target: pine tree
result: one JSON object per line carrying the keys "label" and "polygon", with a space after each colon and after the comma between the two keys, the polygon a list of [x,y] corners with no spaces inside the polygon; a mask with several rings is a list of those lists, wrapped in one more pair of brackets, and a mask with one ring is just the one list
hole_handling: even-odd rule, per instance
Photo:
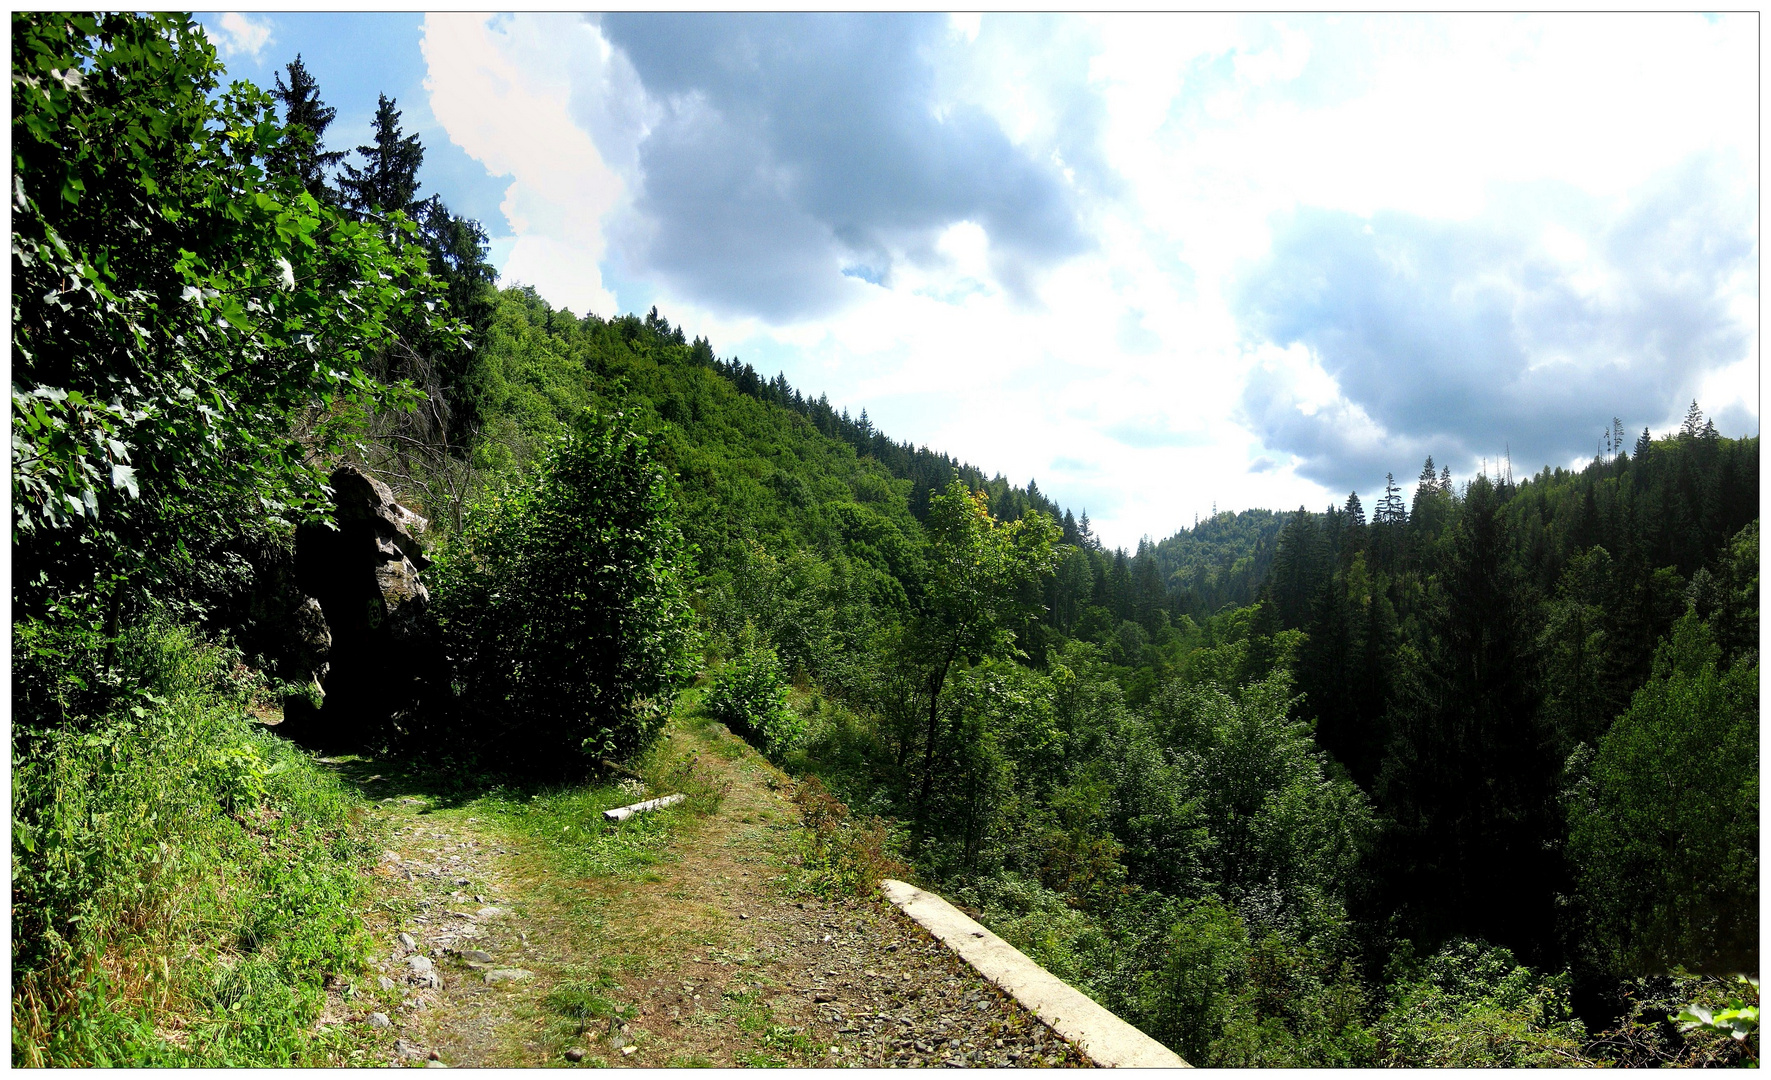
{"label": "pine tree", "polygon": [[1471,486],[1453,534],[1449,562],[1440,578],[1441,598],[1427,614],[1429,651],[1410,679],[1413,688],[1399,712],[1400,727],[1384,771],[1383,798],[1404,849],[1390,873],[1411,902],[1434,911],[1443,924],[1418,928],[1431,936],[1458,934],[1481,936],[1543,960],[1551,942],[1559,868],[1553,845],[1557,772],[1569,747],[1555,745],[1540,719],[1539,652],[1527,586],[1517,573],[1499,487],[1480,477]]}
{"label": "pine tree", "polygon": [[1374,524],[1397,525],[1406,524],[1407,516],[1404,503],[1400,496],[1400,488],[1396,485],[1393,473],[1387,473],[1386,478],[1385,493],[1379,504]]}
{"label": "pine tree", "polygon": [[362,168],[345,162],[339,184],[346,207],[360,215],[373,212],[390,213],[397,211],[412,212],[416,209],[419,184],[417,173],[423,162],[424,150],[417,135],[404,135],[399,124],[401,115],[394,100],[382,93],[372,128],[373,144],[358,146],[355,152],[365,160]]}
{"label": "pine tree", "polygon": [[338,195],[328,184],[328,174],[345,155],[345,151],[324,151],[324,133],[335,118],[336,109],[325,106],[319,97],[316,84],[299,55],[287,65],[288,83],[284,81],[283,73],[276,73],[273,95],[284,107],[285,140],[267,156],[267,166],[272,175],[293,175],[299,178],[309,193],[322,204],[335,204]]}

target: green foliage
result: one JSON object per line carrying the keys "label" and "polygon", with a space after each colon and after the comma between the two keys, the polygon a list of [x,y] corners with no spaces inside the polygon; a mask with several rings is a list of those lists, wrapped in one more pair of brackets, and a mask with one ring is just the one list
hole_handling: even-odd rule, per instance
{"label": "green foliage", "polygon": [[1582,1052],[1586,1029],[1572,1016],[1566,976],[1545,977],[1518,963],[1507,949],[1466,941],[1450,944],[1394,983],[1393,1000],[1376,1025],[1385,1064],[1402,1067],[1545,1067],[1589,1064]]}
{"label": "green foliage", "polygon": [[1212,1045],[1234,1019],[1242,982],[1246,979],[1248,940],[1245,926],[1233,911],[1213,899],[1184,905],[1169,935],[1162,967],[1145,975],[1143,1013],[1156,1029],[1155,1036],[1172,1046],[1191,1063],[1206,1064]]}
{"label": "green foliage", "polygon": [[1719,649],[1709,628],[1693,611],[1682,617],[1655,655],[1654,675],[1600,742],[1595,756],[1575,758],[1567,800],[1570,823],[1569,852],[1581,885],[1580,895],[1591,920],[1591,939],[1610,968],[1630,973],[1655,972],[1676,965],[1710,973],[1757,969],[1758,889],[1758,666],[1748,662],[1718,671]]}
{"label": "green foliage", "polygon": [[908,659],[926,684],[928,719],[924,745],[924,771],[919,806],[927,814],[936,774],[936,758],[941,746],[940,697],[950,671],[957,660],[974,662],[1015,654],[1016,626],[1038,610],[1037,585],[1054,570],[1058,527],[1047,517],[1031,508],[1017,521],[1000,523],[991,515],[986,497],[955,479],[945,493],[932,497],[926,526],[929,538],[927,582],[905,638]]}
{"label": "green foliage", "polygon": [[676,684],[692,673],[694,630],[687,595],[690,551],[682,541],[665,475],[653,462],[649,441],[618,417],[585,420],[576,433],[554,442],[532,480],[513,485],[472,509],[460,534],[438,555],[436,609],[459,690],[460,719],[467,737],[527,765],[571,768],[601,757],[627,757],[648,746],[661,730]]}
{"label": "green foliage", "polygon": [[1032,511],[1018,521],[998,522],[990,513],[986,497],[955,480],[944,493],[931,498],[927,528],[929,537],[928,582],[916,623],[916,634],[923,651],[944,677],[947,664],[962,657],[973,661],[1012,653],[1015,623],[1038,608],[1038,600],[1027,595],[1027,589],[1054,571],[1057,528],[1047,517]]}
{"label": "green foliage", "polygon": [[206,543],[249,526],[310,516],[322,506],[321,477],[306,465],[341,446],[362,406],[386,399],[384,389],[361,373],[363,358],[389,341],[394,322],[431,327],[426,302],[433,288],[410,222],[396,221],[385,238],[318,205],[293,174],[267,175],[262,161],[285,144],[268,95],[245,82],[219,89],[220,64],[201,29],[184,16],[18,13],[13,16],[13,470],[15,602],[96,623],[108,603],[114,632],[121,580],[148,587],[179,561],[203,556]]}
{"label": "green foliage", "polygon": [[[1757,978],[1740,975],[1730,979],[1694,975],[1679,968],[1668,974],[1634,978],[1620,982],[1618,998],[1624,1009],[1616,1023],[1593,1039],[1592,1053],[1619,1067],[1716,1067],[1757,1065],[1759,1032],[1740,1030],[1732,1021],[1749,1019],[1750,1014],[1732,1016],[1723,1024],[1715,1024],[1721,1014],[1758,1008]],[[1707,1015],[1712,1023],[1704,1024],[1701,1017]]]}
{"label": "green foliage", "polygon": [[[370,846],[358,802],[300,752],[246,720],[244,710],[263,685],[242,676],[237,655],[200,644],[173,625],[151,624],[124,632],[117,663],[126,690],[103,715],[79,715],[54,730],[14,728],[12,787],[14,1065],[282,1065],[325,1062],[325,1046],[312,1035],[328,974],[353,972],[365,959],[367,944],[354,911]],[[45,627],[19,627],[41,644]],[[168,1042],[161,1033],[182,1028],[181,1043]]]}
{"label": "green foliage", "polygon": [[1163,832],[1184,835],[1203,826],[1196,851],[1183,861],[1167,850],[1148,872],[1161,882],[1161,864],[1193,860],[1238,908],[1266,912],[1269,921],[1301,931],[1306,937],[1333,927],[1344,917],[1343,890],[1376,832],[1368,801],[1348,780],[1336,776],[1311,738],[1308,725],[1292,717],[1291,677],[1283,669],[1243,689],[1240,702],[1216,685],[1170,684],[1151,706],[1151,731],[1172,762],[1148,782],[1169,785],[1175,793],[1165,804],[1176,808],[1177,818],[1140,822],[1136,828],[1153,855]]}
{"label": "green foliage", "polygon": [[738,651],[717,673],[703,703],[708,712],[735,733],[755,743],[772,760],[778,761],[799,745],[806,732],[806,723],[789,704],[788,686],[776,651],[748,624],[738,643]]}
{"label": "green foliage", "polygon": [[1755,976],[1737,976],[1737,982],[1750,990],[1750,1004],[1746,996],[1733,996],[1724,1007],[1713,1010],[1696,1003],[1686,1005],[1676,1018],[1684,1031],[1701,1030],[1723,1034],[1741,1043],[1759,1031],[1760,1010],[1757,1002],[1758,980]]}
{"label": "green foliage", "polygon": [[786,671],[795,672],[796,681],[810,677],[834,692],[863,693],[871,675],[870,654],[874,633],[904,601],[902,584],[870,563],[839,551],[825,558],[800,548],[779,557],[755,541],[733,548],[720,566],[708,568],[726,579],[726,587],[712,589],[704,613],[710,629],[730,640],[739,640],[750,624],[774,646]]}
{"label": "green foliage", "polygon": [[813,776],[794,785],[791,795],[799,808],[805,831],[799,862],[799,882],[807,891],[826,898],[847,897],[872,898],[882,878],[902,876],[907,870],[894,854],[896,842],[883,822],[877,818],[857,818]]}

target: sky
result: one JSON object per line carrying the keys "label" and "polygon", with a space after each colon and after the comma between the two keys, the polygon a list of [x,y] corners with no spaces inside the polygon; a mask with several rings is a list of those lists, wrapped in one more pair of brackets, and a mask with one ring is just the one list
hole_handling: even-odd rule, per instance
{"label": "sky", "polygon": [[377,14],[251,12],[200,15],[232,75],[266,86],[297,52],[338,114],[326,142],[339,149],[365,142],[379,93],[393,97],[425,145],[424,188],[487,229],[503,284],[522,283],[575,314],[659,311],[688,334],[870,420],[893,438],[941,450],[1084,511],[1110,547],[1166,537],[1214,511],[1374,502],[1390,472],[1409,489],[1428,455],[1461,482],[1510,459],[1514,477],[1591,460],[1615,416],[1631,435],[1675,429],[1695,398],[1725,436],[1758,434],[1758,22],[1753,14],[1465,15]]}

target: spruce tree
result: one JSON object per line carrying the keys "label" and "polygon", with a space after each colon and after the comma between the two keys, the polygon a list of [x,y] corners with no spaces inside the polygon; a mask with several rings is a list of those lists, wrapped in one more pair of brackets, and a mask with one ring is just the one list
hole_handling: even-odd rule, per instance
{"label": "spruce tree", "polygon": [[284,106],[285,140],[267,155],[267,166],[271,175],[295,175],[311,195],[322,204],[336,204],[337,194],[328,183],[328,174],[346,154],[342,151],[325,151],[323,134],[335,118],[336,109],[324,105],[318,94],[317,85],[299,55],[287,65],[288,82],[284,81],[283,73],[276,73],[273,95]]}
{"label": "spruce tree", "polygon": [[365,163],[360,167],[345,162],[339,184],[346,206],[360,215],[375,213],[415,212],[419,187],[417,173],[424,159],[424,150],[417,135],[405,135],[400,127],[401,114],[394,100],[382,93],[372,128],[373,143],[355,148]]}
{"label": "spruce tree", "polygon": [[1430,938],[1472,935],[1519,950],[1540,964],[1550,958],[1559,867],[1554,851],[1556,780],[1567,747],[1555,745],[1540,719],[1541,684],[1534,610],[1513,560],[1500,489],[1483,476],[1472,485],[1452,534],[1450,557],[1440,580],[1441,598],[1427,613],[1427,653],[1407,678],[1412,688],[1397,712],[1398,727],[1380,786],[1387,814],[1396,825],[1394,861],[1386,870],[1403,906],[1426,917],[1415,929]]}

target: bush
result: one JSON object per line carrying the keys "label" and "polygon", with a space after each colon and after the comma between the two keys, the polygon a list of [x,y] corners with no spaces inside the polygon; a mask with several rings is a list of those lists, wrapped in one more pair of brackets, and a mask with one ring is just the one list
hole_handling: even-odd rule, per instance
{"label": "bush", "polygon": [[779,761],[804,739],[806,723],[788,704],[788,684],[776,652],[748,624],[740,637],[738,653],[722,667],[705,699],[705,709],[734,733],[749,740],[773,760]]}
{"label": "bush", "polygon": [[829,793],[817,777],[807,777],[794,786],[791,795],[800,809],[807,832],[800,859],[809,891],[828,898],[840,896],[872,897],[882,878],[905,876],[908,868],[890,853],[893,843],[885,825],[879,818],[854,819],[845,805]]}
{"label": "bush", "polygon": [[435,607],[459,696],[456,713],[464,735],[520,765],[562,770],[603,757],[626,758],[648,746],[662,729],[674,687],[693,672],[694,633],[686,586],[691,554],[679,532],[665,474],[653,461],[647,440],[617,417],[588,419],[548,450],[535,477],[470,507],[462,531],[439,553]]}
{"label": "bush", "polygon": [[1623,1013],[1613,1027],[1596,1036],[1590,1050],[1616,1067],[1757,1067],[1759,1034],[1755,1031],[1740,1038],[1715,1028],[1678,1022],[1681,1013],[1693,1006],[1714,1014],[1750,1002],[1756,1006],[1759,987],[1743,977],[1732,979],[1694,975],[1677,968],[1674,973],[1629,980],[1619,986]]}
{"label": "bush", "polygon": [[1395,987],[1392,1003],[1376,1025],[1386,1065],[1402,1067],[1543,1067],[1591,1064],[1583,1055],[1584,1026],[1573,1018],[1566,975],[1544,976],[1517,962],[1510,950],[1467,941],[1447,945],[1413,972],[1405,971],[1391,983]]}

